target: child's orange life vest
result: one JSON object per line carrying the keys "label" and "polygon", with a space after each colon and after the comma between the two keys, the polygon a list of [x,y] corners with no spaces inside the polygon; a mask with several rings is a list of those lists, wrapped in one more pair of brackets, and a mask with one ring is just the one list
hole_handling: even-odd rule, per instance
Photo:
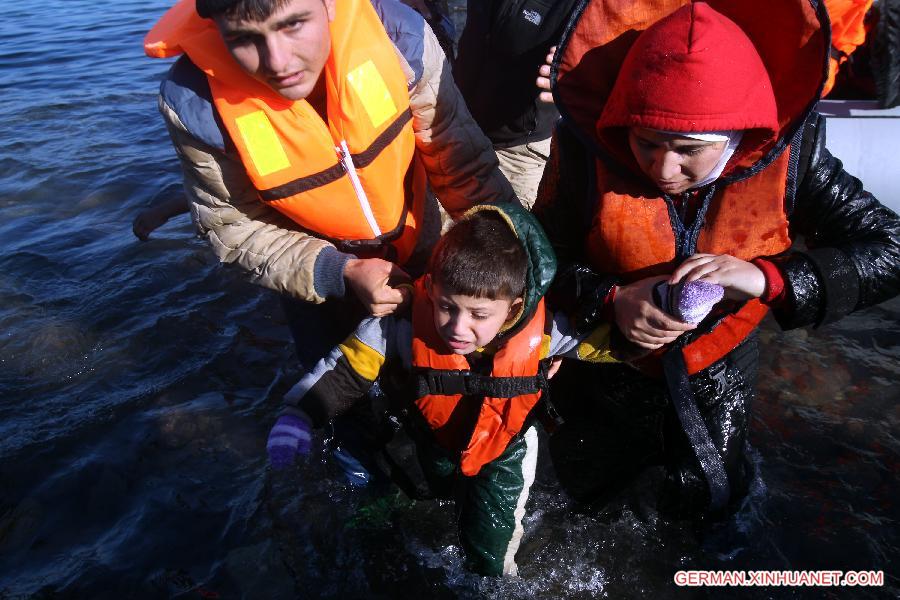
{"label": "child's orange life vest", "polygon": [[[460,471],[468,476],[476,475],[484,465],[500,456],[514,437],[521,431],[527,417],[541,397],[541,391],[536,389],[531,393],[524,393],[510,397],[483,397],[475,426],[460,456]],[[468,375],[469,363],[464,356],[451,353],[446,347],[434,324],[433,306],[421,279],[416,284],[413,306],[413,332],[412,363],[414,374],[426,371],[432,374],[451,374]],[[530,320],[505,343],[493,357],[491,378],[537,378],[540,360],[540,350],[545,324],[545,306],[542,298]],[[425,393],[414,401],[440,444],[451,451],[457,451],[456,444],[459,434],[452,416],[463,397],[462,393],[452,394]]]}

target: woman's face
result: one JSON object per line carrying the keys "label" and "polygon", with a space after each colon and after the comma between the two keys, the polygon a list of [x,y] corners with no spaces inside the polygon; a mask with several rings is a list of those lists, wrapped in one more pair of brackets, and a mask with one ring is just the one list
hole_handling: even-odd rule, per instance
{"label": "woman's face", "polygon": [[685,137],[675,134],[659,132],[651,129],[634,127],[629,130],[629,141],[630,147],[641,169],[661,191],[667,194],[678,194],[687,190],[693,185],[703,180],[716,166],[726,147],[726,142],[706,142]]}

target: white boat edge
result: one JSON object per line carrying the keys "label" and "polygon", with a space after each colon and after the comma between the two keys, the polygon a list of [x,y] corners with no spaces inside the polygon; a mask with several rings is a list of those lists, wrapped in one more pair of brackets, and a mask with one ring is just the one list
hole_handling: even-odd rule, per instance
{"label": "white boat edge", "polygon": [[817,110],[827,118],[827,130],[826,145],[833,155],[842,161],[846,170],[861,180],[865,189],[871,193],[883,204],[900,214],[900,107],[881,109],[876,101],[860,100],[825,100],[819,102]]}

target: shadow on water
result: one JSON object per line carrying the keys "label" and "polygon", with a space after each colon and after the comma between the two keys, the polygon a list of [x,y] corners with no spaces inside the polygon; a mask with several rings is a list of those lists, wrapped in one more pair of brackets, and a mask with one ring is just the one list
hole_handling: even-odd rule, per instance
{"label": "shadow on water", "polygon": [[237,272],[217,265],[184,216],[161,228],[144,244],[133,239],[129,225],[138,210],[179,182],[178,164],[156,111],[155,88],[167,64],[141,57],[140,38],[169,1],[98,3],[79,0],[0,7],[0,276],[0,598],[360,598],[548,598],[718,597],[717,590],[678,590],[671,579],[677,569],[884,569],[885,587],[847,590],[729,589],[729,597],[896,597],[900,589],[891,561],[898,555],[900,322],[900,301],[892,301],[817,332],[764,332],[763,370],[751,436],[759,475],[748,501],[731,520],[702,527],[663,521],[653,509],[654,472],[603,507],[575,507],[560,491],[545,456],[528,507],[518,580],[481,579],[465,572],[454,532],[452,505],[435,501],[410,501],[389,487],[359,490],[344,486],[319,444],[309,462],[283,474],[272,474],[265,464],[264,443],[282,393],[300,376],[276,298],[239,280]]}

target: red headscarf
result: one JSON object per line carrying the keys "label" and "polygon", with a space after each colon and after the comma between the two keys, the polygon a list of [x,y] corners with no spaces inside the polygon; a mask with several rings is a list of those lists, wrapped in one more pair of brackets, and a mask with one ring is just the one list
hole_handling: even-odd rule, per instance
{"label": "red headscarf", "polygon": [[653,25],[641,34],[629,50],[598,123],[598,131],[610,127],[638,127],[677,132],[705,132],[721,130],[764,129],[767,137],[774,136],[778,128],[777,107],[768,73],[754,45],[740,27],[704,2],[696,2],[682,7]]}

